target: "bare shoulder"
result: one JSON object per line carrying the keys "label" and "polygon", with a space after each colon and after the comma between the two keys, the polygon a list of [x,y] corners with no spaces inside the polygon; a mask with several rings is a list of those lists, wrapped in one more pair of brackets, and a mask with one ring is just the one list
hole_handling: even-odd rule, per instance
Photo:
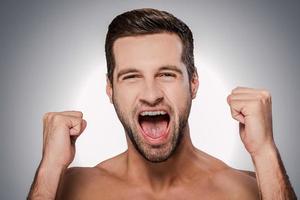
{"label": "bare shoulder", "polygon": [[218,172],[214,177],[214,183],[220,188],[223,193],[231,199],[259,199],[259,192],[256,179],[255,174],[254,172],[247,171],[234,169],[234,168],[229,167],[225,169]]}
{"label": "bare shoulder", "polygon": [[250,171],[242,170],[238,170],[231,167],[226,164],[222,161],[218,159],[203,152],[198,151],[202,158],[205,158],[205,164],[209,170],[207,172],[209,175],[209,184],[210,184],[209,188],[213,190],[215,194],[218,193],[224,199],[246,199],[244,200],[251,199],[259,199],[259,193],[255,173]]}
{"label": "bare shoulder", "polygon": [[117,160],[117,156],[116,158],[112,158],[101,163],[94,167],[72,167],[67,169],[64,174],[60,183],[57,194],[57,199],[65,199],[63,200],[72,199],[96,199],[100,197],[103,199],[107,196],[113,187],[113,185],[117,185],[121,181],[119,175],[114,173],[115,169],[111,167]]}
{"label": "bare shoulder", "polygon": [[89,192],[95,189],[96,185],[100,186],[101,189],[101,183],[105,176],[105,172],[101,170],[99,170],[94,167],[73,167],[67,169],[62,177],[62,179],[59,185],[59,186],[56,199],[83,199],[88,197],[89,196]]}

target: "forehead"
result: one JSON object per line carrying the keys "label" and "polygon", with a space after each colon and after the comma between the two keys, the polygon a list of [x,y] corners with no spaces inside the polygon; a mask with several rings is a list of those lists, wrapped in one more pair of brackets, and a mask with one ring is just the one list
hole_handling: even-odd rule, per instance
{"label": "forehead", "polygon": [[134,36],[123,37],[116,40],[114,44],[113,49],[115,59],[116,69],[115,71],[128,67],[141,68],[157,67],[165,65],[173,65],[178,66],[182,65],[181,57],[182,51],[182,43],[180,38],[176,34],[168,33],[156,33],[158,34],[153,34]]}

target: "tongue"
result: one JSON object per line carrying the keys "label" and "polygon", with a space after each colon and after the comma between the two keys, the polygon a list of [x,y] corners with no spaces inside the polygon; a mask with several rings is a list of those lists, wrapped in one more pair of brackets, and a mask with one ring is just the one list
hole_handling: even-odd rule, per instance
{"label": "tongue", "polygon": [[166,133],[168,123],[167,120],[161,120],[163,119],[156,120],[158,119],[152,119],[150,118],[146,120],[142,120],[141,123],[140,123],[143,130],[146,135],[154,139],[158,138],[162,136]]}

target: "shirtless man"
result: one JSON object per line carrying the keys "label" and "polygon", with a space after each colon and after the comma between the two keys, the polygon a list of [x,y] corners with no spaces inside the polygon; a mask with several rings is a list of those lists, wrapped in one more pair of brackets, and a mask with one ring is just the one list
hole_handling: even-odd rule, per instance
{"label": "shirtless man", "polygon": [[193,58],[193,40],[191,31],[183,22],[168,13],[152,9],[142,9],[126,12],[116,17],[109,26],[105,46],[108,70],[106,91],[125,130],[128,147],[126,151],[91,168],[67,168],[75,156],[75,140],[84,130],[87,124],[80,111],[53,112],[45,114],[43,120],[44,124],[43,137],[43,155],[29,194],[28,199],[99,199],[106,200],[117,199],[159,200],[168,199],[244,199],[297,199],[289,181],[273,139],[272,130],[271,97],[268,91],[241,87],[235,88],[227,99],[233,119],[239,121],[241,139],[252,158],[256,173],[242,171],[231,168],[221,161],[195,148],[191,142],[188,120],[192,101],[196,96],[198,85],[198,78]]}

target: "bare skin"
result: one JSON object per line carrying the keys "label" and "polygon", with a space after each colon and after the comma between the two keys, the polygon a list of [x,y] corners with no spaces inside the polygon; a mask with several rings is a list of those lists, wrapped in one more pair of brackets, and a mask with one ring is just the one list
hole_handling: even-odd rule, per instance
{"label": "bare skin", "polygon": [[127,151],[92,168],[72,168],[67,171],[61,184],[63,185],[58,195],[58,199],[139,199],[200,199],[258,199],[259,195],[255,177],[252,176],[247,173],[236,170],[229,167],[222,162],[196,149],[190,149],[192,154],[185,154],[183,159],[187,161],[180,166],[184,169],[170,169],[166,172],[164,168],[172,162],[179,162],[173,160],[160,166],[155,166],[153,170],[151,164],[146,168],[142,169],[135,167],[135,163],[130,164],[131,160]]}
{"label": "bare skin", "polygon": [[[235,88],[227,98],[232,117],[239,122],[241,139],[253,161],[256,174],[234,169],[228,166],[221,161],[195,148],[192,144],[188,122],[181,131],[182,139],[173,154],[168,154],[172,148],[171,138],[178,133],[179,121],[180,117],[184,118],[192,99],[196,97],[198,86],[198,78],[196,74],[189,81],[186,66],[181,62],[182,45],[179,37],[174,34],[162,33],[149,35],[134,36],[117,39],[114,45],[114,51],[116,62],[113,85],[108,80],[107,87],[107,94],[124,123],[132,128],[132,133],[138,140],[138,145],[146,151],[144,156],[137,150],[127,132],[126,136],[128,147],[127,151],[115,157],[105,161],[92,168],[67,168],[74,158],[75,150],[75,140],[85,129],[86,123],[81,112],[72,111],[46,114],[44,118],[44,134],[43,157],[29,195],[29,199],[147,199],[260,199],[297,199],[288,179],[273,139],[271,101],[271,97],[268,91],[242,87]],[[150,139],[143,135],[137,118],[139,111],[159,111],[163,110],[171,114],[166,136],[155,139]],[[153,162],[148,160],[156,159],[156,155],[169,158],[162,162]],[[156,144],[160,144],[160,149],[154,148]]]}

